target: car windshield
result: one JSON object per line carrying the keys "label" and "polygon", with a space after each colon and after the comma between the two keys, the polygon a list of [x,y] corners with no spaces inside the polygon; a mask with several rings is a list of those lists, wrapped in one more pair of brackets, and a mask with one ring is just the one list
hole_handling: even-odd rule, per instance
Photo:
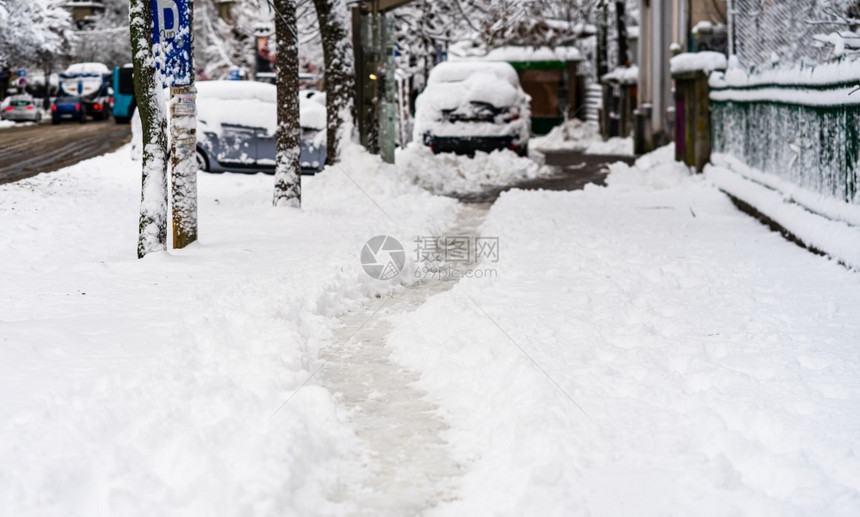
{"label": "car windshield", "polygon": [[57,104],[66,104],[75,103],[79,102],[78,98],[74,97],[59,97],[55,100]]}
{"label": "car windshield", "polygon": [[24,107],[28,106],[33,103],[30,102],[32,101],[26,100],[12,100],[10,104],[14,107]]}

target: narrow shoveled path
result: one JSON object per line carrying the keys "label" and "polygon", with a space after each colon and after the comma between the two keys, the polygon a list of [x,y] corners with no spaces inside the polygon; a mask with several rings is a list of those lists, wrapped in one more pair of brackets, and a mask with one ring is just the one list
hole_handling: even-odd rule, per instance
{"label": "narrow shoveled path", "polygon": [[[440,503],[457,499],[457,479],[463,470],[452,458],[442,434],[449,426],[438,414],[438,407],[425,399],[425,393],[411,386],[420,378],[417,373],[406,370],[390,360],[386,340],[392,326],[388,318],[413,311],[431,297],[452,288],[456,281],[430,276],[388,297],[375,300],[362,309],[343,316],[331,342],[323,351],[320,358],[327,362],[322,371],[322,382],[349,412],[351,421],[364,448],[355,452],[350,460],[348,481],[330,498],[343,504],[351,515],[418,515]],[[462,210],[457,225],[449,231],[449,235],[476,237],[489,205],[468,205]]]}

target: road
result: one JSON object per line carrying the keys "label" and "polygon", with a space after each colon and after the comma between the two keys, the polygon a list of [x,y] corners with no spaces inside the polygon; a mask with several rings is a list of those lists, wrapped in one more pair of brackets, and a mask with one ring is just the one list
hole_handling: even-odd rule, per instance
{"label": "road", "polygon": [[512,189],[535,190],[578,190],[591,183],[603,186],[605,177],[608,171],[607,166],[612,163],[620,161],[631,164],[635,161],[634,157],[626,156],[590,155],[577,151],[551,151],[544,154],[544,163],[554,169],[554,174],[498,188],[490,188],[478,194],[469,194],[458,196],[459,200],[468,203],[493,203],[502,192]]}
{"label": "road", "polygon": [[130,141],[130,125],[116,125],[111,119],[107,121],[91,121],[85,124],[69,123],[55,126],[47,122],[35,125],[7,128],[0,130],[0,184],[17,181],[44,172],[54,171],[85,159],[97,156],[116,149]]}

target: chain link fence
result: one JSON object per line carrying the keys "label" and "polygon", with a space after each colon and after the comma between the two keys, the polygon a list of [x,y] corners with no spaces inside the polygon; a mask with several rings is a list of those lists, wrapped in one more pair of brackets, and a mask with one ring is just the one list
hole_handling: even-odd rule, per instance
{"label": "chain link fence", "polygon": [[822,0],[733,0],[735,52],[742,65],[760,67],[771,64],[790,65],[800,63],[815,64],[827,61],[833,57],[833,47],[816,41],[814,36],[844,30],[845,26],[826,21],[825,6],[829,3]]}

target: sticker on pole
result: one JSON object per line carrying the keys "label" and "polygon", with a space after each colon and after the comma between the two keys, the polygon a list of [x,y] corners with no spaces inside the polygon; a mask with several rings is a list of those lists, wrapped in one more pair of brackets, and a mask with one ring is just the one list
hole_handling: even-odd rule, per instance
{"label": "sticker on pole", "polygon": [[162,78],[162,86],[186,86],[191,84],[193,79],[190,16],[191,0],[152,0],[153,22],[152,32],[156,67]]}

